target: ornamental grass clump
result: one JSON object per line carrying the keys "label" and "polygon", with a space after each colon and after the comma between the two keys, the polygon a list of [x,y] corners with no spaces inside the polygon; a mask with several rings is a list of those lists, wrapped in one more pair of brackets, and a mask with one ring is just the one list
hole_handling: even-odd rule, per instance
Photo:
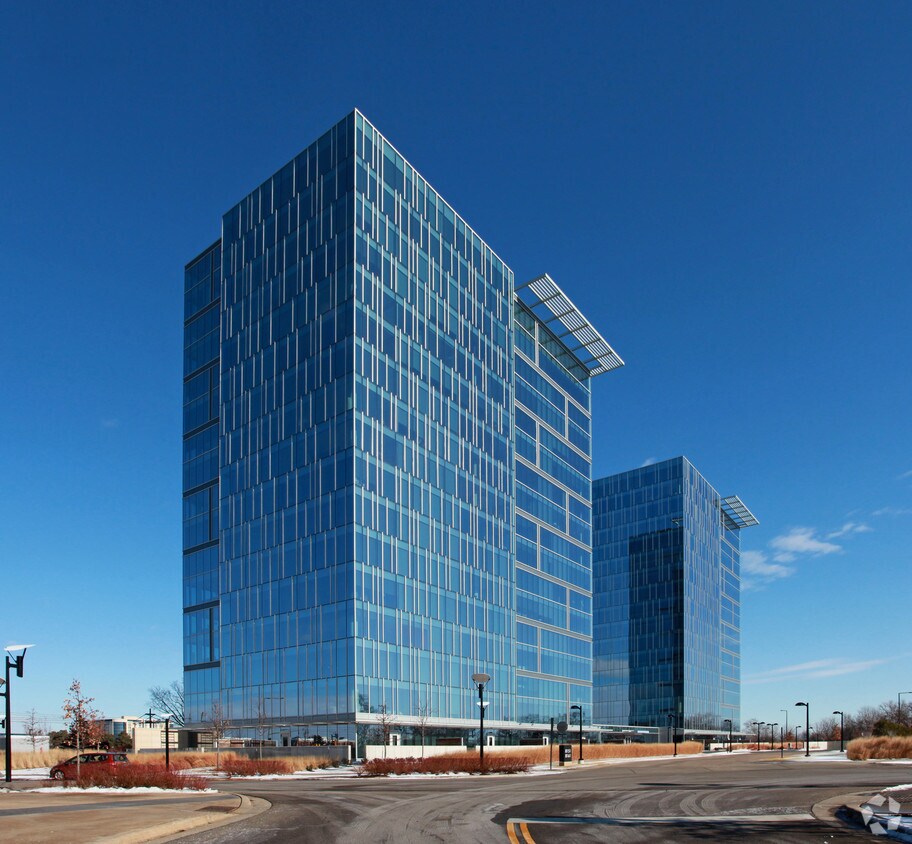
{"label": "ornamental grass clump", "polygon": [[296,770],[296,766],[292,760],[284,758],[262,759],[254,759],[236,758],[228,761],[223,760],[221,770],[231,776],[256,776],[290,774]]}
{"label": "ornamental grass clump", "polygon": [[871,759],[901,759],[912,758],[912,737],[892,737],[884,736],[855,739],[849,742],[846,750],[848,759],[859,761]]}
{"label": "ornamental grass clump", "polygon": [[[223,765],[236,759],[237,755],[228,751],[220,752],[221,759],[217,760],[217,754],[213,752],[174,751],[170,752],[170,769],[180,770],[215,767],[218,760]],[[132,764],[142,765],[163,766],[165,762],[165,753],[130,753],[129,758]]]}
{"label": "ornamental grass clump", "polygon": [[[666,743],[592,744],[583,744],[583,755],[584,761],[619,758],[633,758],[671,756],[674,752],[674,744],[670,742]],[[547,764],[551,757],[556,764],[558,753],[556,745],[552,750],[547,745],[500,747],[486,750],[485,757],[486,762],[490,757],[512,754],[519,754],[527,757],[534,764]],[[696,741],[682,741],[677,743],[678,756],[700,754],[703,750],[703,743]],[[580,755],[578,742],[565,742],[571,745],[574,764]]]}

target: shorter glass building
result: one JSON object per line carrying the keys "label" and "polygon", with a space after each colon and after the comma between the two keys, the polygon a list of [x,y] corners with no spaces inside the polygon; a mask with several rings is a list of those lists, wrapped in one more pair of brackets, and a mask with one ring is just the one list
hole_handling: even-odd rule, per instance
{"label": "shorter glass building", "polygon": [[679,457],[594,481],[593,486],[593,721],[599,724],[662,728],[674,724],[686,730],[719,731],[728,718],[737,730],[740,719],[740,530],[759,523],[737,496],[721,497],[685,457]]}

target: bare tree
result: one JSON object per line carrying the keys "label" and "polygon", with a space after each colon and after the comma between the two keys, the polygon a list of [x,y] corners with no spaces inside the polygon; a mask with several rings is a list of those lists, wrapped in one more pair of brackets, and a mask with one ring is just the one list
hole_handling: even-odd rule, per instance
{"label": "bare tree", "polygon": [[212,734],[215,745],[216,753],[216,769],[220,769],[220,740],[225,734],[230,725],[230,721],[219,702],[213,702],[209,716],[204,710],[200,715],[200,720],[208,726]]}
{"label": "bare tree", "polygon": [[422,759],[425,755],[425,743],[428,724],[431,714],[431,709],[429,704],[424,704],[417,707],[416,712],[417,728],[421,737]]}
{"label": "bare tree", "polygon": [[181,728],[185,725],[184,714],[184,690],[182,681],[176,680],[166,687],[156,686],[149,688],[149,706],[165,716],[170,716],[171,724]]}
{"label": "bare tree", "polygon": [[257,727],[256,727],[258,738],[258,757],[262,760],[262,750],[265,732],[267,728],[265,722],[267,715],[265,700],[261,694],[257,702]]}
{"label": "bare tree", "polygon": [[882,717],[881,713],[877,708],[869,706],[863,706],[855,714],[846,717],[846,732],[854,737],[870,736],[873,732],[875,724]]}
{"label": "bare tree", "polygon": [[28,713],[24,722],[25,731],[29,738],[33,752],[37,751],[40,737],[44,736],[48,734],[48,729],[46,720],[40,717],[34,707]]}
{"label": "bare tree", "polygon": [[838,737],[839,723],[835,717],[827,716],[817,721],[812,729],[816,732],[818,740],[834,740]]}
{"label": "bare tree", "polygon": [[81,773],[79,758],[82,749],[88,746],[98,745],[103,735],[103,725],[100,720],[100,713],[91,706],[95,698],[87,697],[81,692],[81,682],[75,678],[68,689],[69,695],[65,700],[63,708],[64,720],[69,726],[71,738],[75,741],[77,753],[77,779]]}
{"label": "bare tree", "polygon": [[390,738],[392,731],[396,725],[396,721],[394,715],[390,713],[386,705],[384,703],[378,707],[377,714],[378,715],[377,722],[384,748],[384,759],[387,755],[387,748],[390,742]]}

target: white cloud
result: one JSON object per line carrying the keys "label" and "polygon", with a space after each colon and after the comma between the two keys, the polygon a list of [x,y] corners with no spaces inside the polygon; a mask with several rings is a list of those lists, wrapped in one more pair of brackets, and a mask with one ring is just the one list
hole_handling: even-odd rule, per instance
{"label": "white cloud", "polygon": [[845,523],[840,529],[827,535],[826,539],[832,539],[852,534],[859,533],[871,532],[872,528],[865,523],[850,522]]}
{"label": "white cloud", "polygon": [[867,660],[851,661],[840,658],[830,658],[791,665],[751,675],[747,675],[743,678],[743,682],[751,684],[761,684],[796,679],[801,680],[820,679],[860,672],[889,662],[891,658],[883,658]]}
{"label": "white cloud", "polygon": [[905,479],[912,478],[912,470],[909,470],[899,475],[899,479]]}
{"label": "white cloud", "polygon": [[889,506],[873,511],[872,515],[878,517],[887,515],[890,516],[899,516],[912,515],[912,508],[900,508]]}
{"label": "white cloud", "polygon": [[652,465],[658,462],[656,457],[647,457],[642,464],[641,462],[640,468]]}
{"label": "white cloud", "polygon": [[762,551],[746,550],[741,553],[742,591],[751,591],[759,588],[766,584],[775,580],[791,576],[796,571],[792,567],[770,562],[766,553]]}
{"label": "white cloud", "polygon": [[778,562],[792,562],[799,554],[806,554],[815,556],[829,554],[841,551],[842,546],[819,539],[815,536],[816,530],[812,528],[796,527],[786,534],[775,537],[771,540],[770,545],[776,552],[772,558]]}

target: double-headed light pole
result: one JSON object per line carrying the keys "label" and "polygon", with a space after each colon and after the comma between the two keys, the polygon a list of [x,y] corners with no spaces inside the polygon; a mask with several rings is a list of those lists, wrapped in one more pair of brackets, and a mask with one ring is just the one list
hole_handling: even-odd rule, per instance
{"label": "double-headed light pole", "polygon": [[805,756],[809,758],[810,752],[810,735],[809,712],[809,702],[796,702],[795,707],[804,707],[806,710],[806,751]]}
{"label": "double-headed light pole", "polygon": [[840,715],[840,752],[844,752],[845,748],[844,743],[844,711],[833,711],[834,715]]}
{"label": "double-headed light pole", "polygon": [[578,763],[583,762],[583,709],[581,705],[571,705],[571,711],[575,710],[579,710],[579,754]]}
{"label": "double-headed light pole", "polygon": [[731,719],[723,719],[723,725],[727,723],[728,725],[729,738],[728,747],[728,752],[732,752],[733,725],[733,724]]}
{"label": "double-headed light pole", "polygon": [[[4,648],[5,653],[5,675],[2,694],[5,699],[5,717],[4,721],[5,733],[5,782],[12,782],[12,736],[11,713],[10,670],[15,668],[16,676],[23,677],[24,658],[27,649],[35,645],[11,645]],[[16,656],[12,656],[13,651],[22,651]]]}
{"label": "double-headed light pole", "polygon": [[491,679],[490,675],[483,673],[476,673],[472,675],[473,684],[477,686],[478,692],[479,720],[480,728],[479,737],[480,759],[480,773],[485,774],[484,763],[484,712],[486,704],[484,700],[484,687]]}

